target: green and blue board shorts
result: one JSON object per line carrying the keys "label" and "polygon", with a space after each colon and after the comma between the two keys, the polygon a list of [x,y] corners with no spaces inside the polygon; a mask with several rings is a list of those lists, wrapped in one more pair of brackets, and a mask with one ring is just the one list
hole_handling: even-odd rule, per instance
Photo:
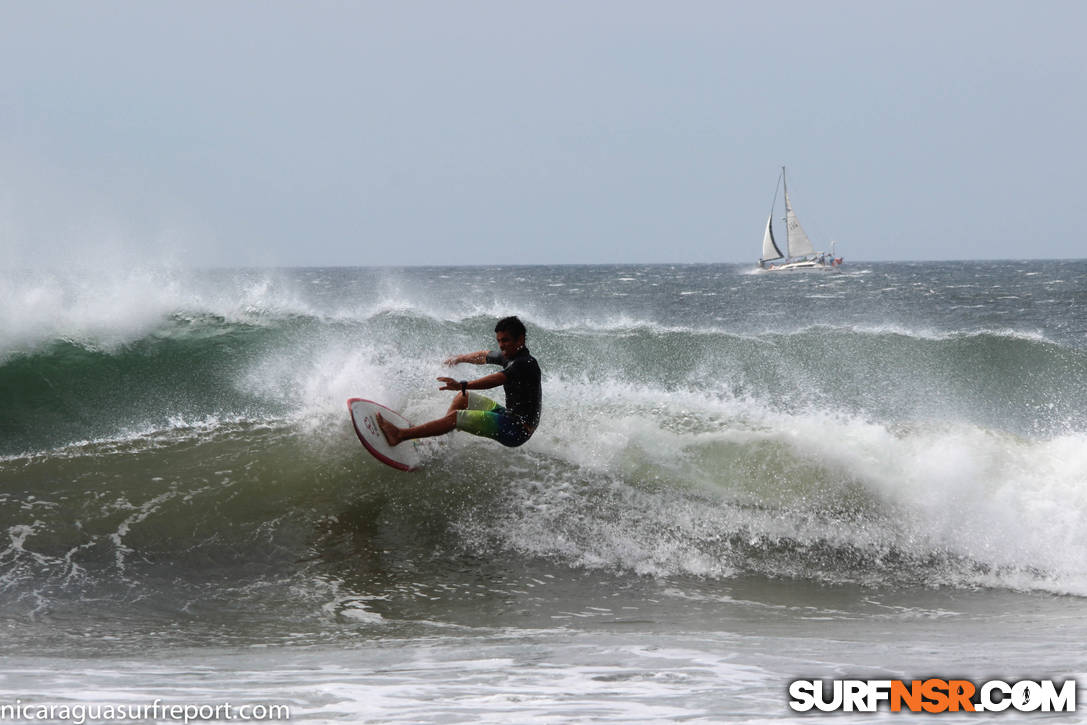
{"label": "green and blue board shorts", "polygon": [[456,428],[474,435],[490,438],[508,447],[517,447],[526,442],[533,433],[533,429],[529,428],[517,417],[510,414],[505,407],[486,397],[473,392],[468,392],[468,409],[457,411]]}

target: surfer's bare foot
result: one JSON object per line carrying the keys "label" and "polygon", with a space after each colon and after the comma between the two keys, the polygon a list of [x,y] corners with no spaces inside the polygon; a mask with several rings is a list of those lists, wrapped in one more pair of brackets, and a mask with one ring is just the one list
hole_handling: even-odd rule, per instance
{"label": "surfer's bare foot", "polygon": [[378,413],[376,417],[379,426],[386,439],[390,446],[396,446],[401,442],[400,429],[395,426],[391,423],[387,421]]}

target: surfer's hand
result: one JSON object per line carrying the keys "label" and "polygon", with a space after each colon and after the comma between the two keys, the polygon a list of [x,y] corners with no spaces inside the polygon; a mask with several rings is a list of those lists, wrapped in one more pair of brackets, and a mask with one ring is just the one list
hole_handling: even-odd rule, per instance
{"label": "surfer's hand", "polygon": [[460,383],[450,377],[439,377],[436,379],[444,384],[438,389],[443,390],[460,390]]}
{"label": "surfer's hand", "polygon": [[447,366],[454,366],[460,363],[460,356],[455,356],[447,359],[443,362]]}

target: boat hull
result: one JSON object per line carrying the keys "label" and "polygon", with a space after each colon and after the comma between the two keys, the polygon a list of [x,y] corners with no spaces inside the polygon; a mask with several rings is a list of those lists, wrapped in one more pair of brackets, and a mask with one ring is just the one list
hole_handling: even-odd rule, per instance
{"label": "boat hull", "polygon": [[839,271],[842,262],[840,258],[828,261],[814,260],[801,260],[769,265],[760,264],[760,269],[770,272],[789,271]]}

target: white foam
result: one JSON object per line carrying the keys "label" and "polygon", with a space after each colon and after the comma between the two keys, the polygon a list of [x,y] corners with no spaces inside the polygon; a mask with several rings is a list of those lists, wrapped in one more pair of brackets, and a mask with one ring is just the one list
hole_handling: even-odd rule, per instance
{"label": "white foam", "polygon": [[109,347],[146,334],[176,307],[177,283],[170,274],[158,274],[145,271],[124,270],[112,272],[111,277],[66,275],[61,273],[28,273],[20,276],[4,275],[0,284],[0,352],[57,339],[89,340]]}
{"label": "white foam", "polygon": [[122,266],[10,272],[0,275],[0,356],[55,340],[67,339],[91,346],[109,349],[144,337],[158,328],[171,316],[188,317],[211,315],[230,321],[256,323],[269,315],[312,314],[314,309],[293,289],[293,284],[274,272],[233,273],[228,283],[216,282],[210,277],[178,268]]}
{"label": "white foam", "polygon": [[1023,438],[965,423],[926,422],[891,426],[835,411],[815,410],[785,413],[752,400],[701,391],[667,391],[615,381],[603,383],[550,380],[544,423],[521,454],[540,456],[524,478],[515,477],[505,513],[490,525],[469,521],[463,533],[469,541],[502,540],[507,547],[531,555],[558,556],[575,565],[617,567],[643,574],[727,576],[746,561],[723,556],[722,538],[743,532],[754,549],[783,539],[805,545],[829,545],[868,552],[874,562],[891,549],[919,561],[934,557],[948,564],[944,573],[904,572],[921,583],[939,583],[938,576],[951,576],[956,584],[991,585],[1087,595],[1087,433],[1073,431],[1051,438]]}
{"label": "white foam", "polygon": [[1062,582],[1063,591],[1087,594],[1087,441],[1087,433],[1070,433],[1045,440],[1029,440],[968,425],[930,424],[898,434],[881,426],[853,423],[839,430],[839,443],[830,451],[825,448],[811,452],[860,483],[900,513],[900,543],[918,550],[949,551],[983,565],[1020,571],[1034,569]]}

